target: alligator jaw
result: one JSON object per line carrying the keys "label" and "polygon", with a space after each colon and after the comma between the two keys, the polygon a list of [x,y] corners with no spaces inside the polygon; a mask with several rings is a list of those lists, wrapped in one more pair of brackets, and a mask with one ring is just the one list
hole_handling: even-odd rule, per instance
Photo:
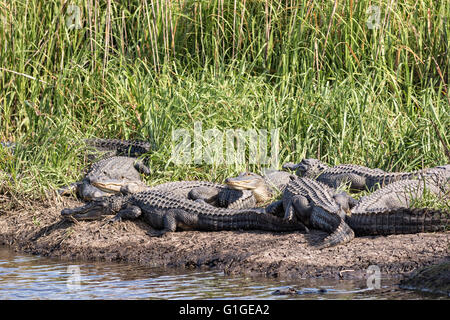
{"label": "alligator jaw", "polygon": [[[83,206],[71,209],[67,208],[62,210],[61,214],[63,218],[73,218],[77,220],[94,220],[102,218],[104,215],[108,214],[105,206],[104,202],[99,202],[95,201],[87,204]],[[114,213],[109,213],[112,214]]]}
{"label": "alligator jaw", "polygon": [[120,188],[125,185],[125,183],[120,181],[110,180],[112,181],[92,181],[91,184],[101,190],[105,192],[112,193],[116,193],[120,192]]}
{"label": "alligator jaw", "polygon": [[230,178],[226,178],[225,182],[229,188],[237,190],[251,190],[257,202],[264,202],[268,201],[273,197],[266,184],[266,183],[262,177],[258,175],[253,173],[249,173],[245,172],[246,173],[241,173],[238,177]]}

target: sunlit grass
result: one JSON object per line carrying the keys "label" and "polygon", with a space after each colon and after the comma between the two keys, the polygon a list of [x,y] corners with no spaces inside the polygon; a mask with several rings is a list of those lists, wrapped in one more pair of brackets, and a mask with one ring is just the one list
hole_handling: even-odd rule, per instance
{"label": "sunlit grass", "polygon": [[[221,181],[246,169],[259,171],[262,166],[245,163],[240,165],[171,164],[171,130],[184,128],[193,133],[194,122],[201,121],[203,129],[280,129],[280,163],[314,157],[330,164],[353,163],[389,170],[411,170],[450,162],[448,149],[450,126],[448,88],[449,62],[448,58],[449,38],[444,19],[450,10],[450,3],[425,1],[400,3],[390,8],[391,0],[374,3],[367,1],[324,2],[304,1],[128,1],[73,1],[82,11],[82,29],[67,28],[67,8],[59,1],[0,1],[0,140],[20,143],[15,156],[0,158],[0,169],[13,176],[13,182],[6,184],[8,191],[29,197],[42,197],[46,192],[80,178],[87,164],[81,140],[88,137],[134,138],[150,141],[154,147],[148,156],[152,174],[146,179],[149,184],[182,179],[202,179]],[[378,5],[381,11],[380,28],[368,29],[366,11],[369,5]]]}

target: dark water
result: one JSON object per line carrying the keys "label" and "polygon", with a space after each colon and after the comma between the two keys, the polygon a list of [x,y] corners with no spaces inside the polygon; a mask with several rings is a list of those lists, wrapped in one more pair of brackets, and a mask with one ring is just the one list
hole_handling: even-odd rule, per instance
{"label": "dark water", "polygon": [[[367,288],[366,280],[357,281],[345,280],[308,280],[288,281],[260,278],[250,278],[242,276],[228,276],[220,272],[183,270],[179,273],[171,269],[159,269],[119,263],[93,262],[70,262],[16,253],[0,245],[0,299],[160,299],[431,299],[442,298],[398,289],[393,280],[381,279],[381,288],[372,290]],[[291,287],[301,291],[302,295],[272,295],[274,291],[284,289]],[[319,294],[319,290],[326,292]]]}

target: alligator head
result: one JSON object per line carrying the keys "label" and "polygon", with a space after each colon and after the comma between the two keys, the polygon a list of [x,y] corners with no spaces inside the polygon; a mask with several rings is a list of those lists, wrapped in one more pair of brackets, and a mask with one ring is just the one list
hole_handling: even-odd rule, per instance
{"label": "alligator head", "polygon": [[91,184],[97,188],[105,192],[114,194],[126,190],[126,193],[136,193],[142,191],[148,187],[143,182],[139,181],[133,181],[125,179],[121,180],[113,179],[105,180],[107,179],[101,180],[100,179],[95,181],[91,181]]}
{"label": "alligator head", "polygon": [[249,172],[242,172],[239,176],[235,177],[226,178],[225,182],[230,189],[241,190],[251,190],[257,202],[265,202],[271,200],[272,194],[263,177],[255,173]]}
{"label": "alligator head", "polygon": [[304,177],[314,178],[318,176],[322,171],[328,168],[330,168],[326,164],[317,159],[309,158],[306,159],[302,159],[301,163],[295,164],[291,163],[287,163],[282,166],[283,169],[287,169],[293,171],[297,170],[296,171],[297,175]]}
{"label": "alligator head", "polygon": [[100,219],[106,215],[114,215],[121,209],[122,205],[125,201],[125,197],[122,195],[115,195],[117,196],[105,197],[99,198],[92,201],[83,206],[71,209],[67,208],[62,210],[61,214],[63,218],[67,218],[71,217],[77,220],[93,220]]}

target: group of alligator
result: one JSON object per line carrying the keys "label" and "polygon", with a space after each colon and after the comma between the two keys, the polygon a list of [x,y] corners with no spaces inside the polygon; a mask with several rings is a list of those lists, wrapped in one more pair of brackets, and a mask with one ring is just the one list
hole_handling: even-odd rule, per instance
{"label": "group of alligator", "polygon": [[[411,172],[391,172],[350,164],[346,164],[330,167],[316,159],[303,159],[299,164],[285,163],[282,170],[268,170],[262,175],[248,172],[226,179],[224,184],[202,181],[186,181],[170,182],[150,187],[142,181],[141,174],[149,174],[150,170],[143,161],[135,158],[150,151],[150,144],[142,141],[129,141],[110,139],[90,139],[85,142],[106,155],[101,160],[93,164],[83,180],[57,191],[62,195],[74,192],[88,203],[80,207],[62,209],[61,214],[64,219],[86,220],[103,218],[108,215],[114,215],[110,222],[141,218],[152,227],[151,236],[159,236],[178,230],[200,230],[209,231],[232,230],[263,230],[276,232],[293,231],[309,232],[309,228],[326,231],[329,235],[320,242],[312,245],[318,249],[349,242],[357,235],[381,235],[441,231],[447,230],[450,219],[450,211],[427,208],[414,208],[412,204],[425,193],[448,198],[450,190],[450,164]],[[337,192],[345,185],[356,191],[368,190],[372,192],[356,200],[345,191]],[[282,193],[281,200],[273,201],[278,192]]]}

